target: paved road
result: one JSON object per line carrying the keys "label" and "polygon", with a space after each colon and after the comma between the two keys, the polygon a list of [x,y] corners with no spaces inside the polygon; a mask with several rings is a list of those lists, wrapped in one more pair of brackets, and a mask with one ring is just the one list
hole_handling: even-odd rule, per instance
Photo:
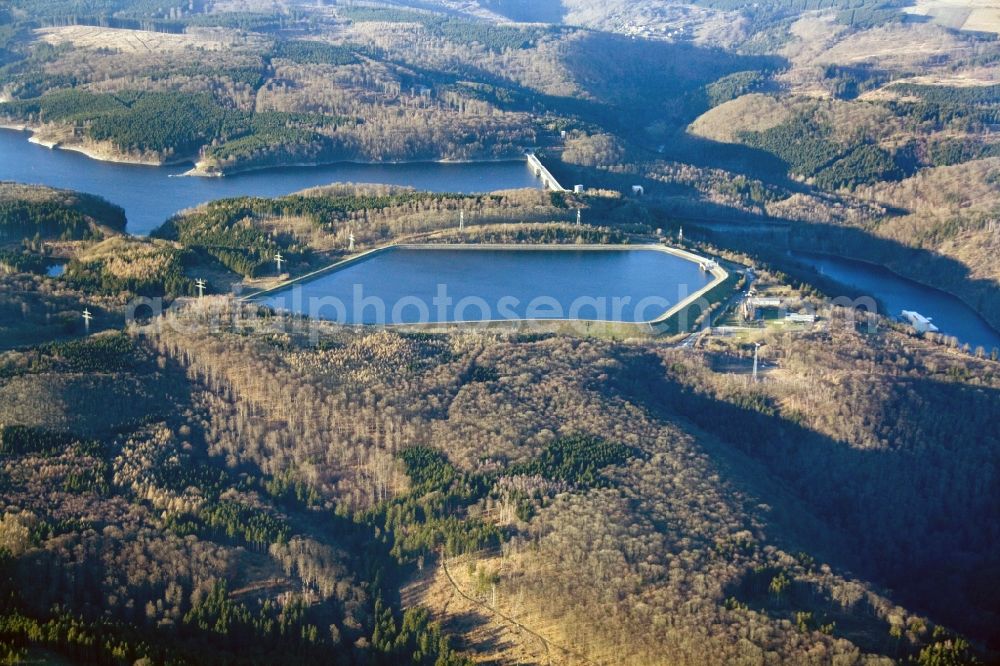
{"label": "paved road", "polygon": [[[755,277],[752,269],[747,268],[745,272],[747,283],[742,291],[732,294],[727,302],[719,311],[720,314],[738,306],[739,302],[748,297],[749,293],[754,281]],[[704,334],[710,333],[711,327],[711,317],[706,327],[692,333],[683,339],[673,347],[678,348],[693,348],[699,338]]]}

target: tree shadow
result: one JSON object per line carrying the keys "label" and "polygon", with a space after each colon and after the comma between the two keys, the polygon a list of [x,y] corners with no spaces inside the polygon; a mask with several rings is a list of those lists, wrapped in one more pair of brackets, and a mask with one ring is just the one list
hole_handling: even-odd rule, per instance
{"label": "tree shadow", "polygon": [[[651,200],[649,205],[662,207],[663,203],[659,199],[685,199],[698,205],[691,212],[704,209],[707,217],[726,217],[736,219],[747,216],[746,213],[700,200],[702,194],[693,184],[665,181],[643,174],[569,163],[555,157],[554,152],[546,150],[542,156],[543,163],[562,186],[571,189],[574,184],[583,184],[588,187],[617,190],[630,195],[632,185],[642,185],[644,192],[644,200]],[[807,186],[790,179],[783,163],[772,155],[760,150],[734,144],[720,144],[684,135],[684,139],[703,143],[711,149],[696,156],[683,155],[672,149],[659,153],[649,152],[646,158],[665,161],[671,160],[698,167],[723,169],[737,173],[745,173],[751,178],[795,192],[808,190]]]}
{"label": "tree shadow", "polygon": [[1000,646],[1000,600],[982,591],[983,581],[1000,581],[1000,513],[994,499],[1000,494],[1000,435],[995,426],[996,405],[1000,404],[1000,390],[955,382],[885,375],[851,389],[864,395],[850,408],[866,410],[851,445],[782,417],[769,398],[750,389],[719,399],[682,381],[683,372],[664,367],[657,356],[639,350],[623,359],[622,370],[610,379],[615,391],[664,419],[708,435],[697,438],[731,481],[774,508],[767,515],[775,536],[790,553],[802,549],[893,590],[894,599],[995,647]]}
{"label": "tree shadow", "polygon": [[804,632],[818,630],[834,637],[847,639],[865,652],[896,658],[900,656],[900,642],[890,635],[891,626],[887,621],[874,615],[865,602],[860,600],[846,606],[833,599],[829,592],[810,582],[790,579],[785,571],[777,567],[766,567],[748,571],[740,580],[728,586],[724,595],[749,609],[779,619],[787,620]]}
{"label": "tree shadow", "polygon": [[[501,629],[497,627],[489,628],[490,620],[485,614],[473,610],[451,614],[442,619],[442,630],[452,638],[453,647],[461,651],[474,650],[476,654],[494,654],[503,650],[513,647],[510,641],[504,639],[501,634]],[[467,637],[474,633],[478,636],[473,643]],[[476,663],[500,663],[488,661]]]}
{"label": "tree shadow", "polygon": [[676,161],[703,168],[721,169],[745,175],[769,184],[776,185],[795,192],[808,191],[809,187],[788,177],[789,164],[772,153],[742,144],[718,142],[688,133],[685,126],[674,131],[668,141],[664,142],[662,151],[658,153],[657,158]]}
{"label": "tree shadow", "polygon": [[650,154],[703,166],[760,172],[771,178],[787,181],[787,165],[770,153],[745,146],[718,143],[685,134],[687,125],[710,108],[705,86],[729,74],[745,71],[773,72],[787,67],[786,59],[776,56],[753,56],[685,43],[633,39],[610,33],[587,31],[570,43],[559,62],[585,96],[549,95],[469,64],[457,63],[444,70],[415,67],[407,62],[395,62],[403,89],[419,86],[445,86],[489,102],[504,110],[557,115],[576,119],[584,130],[596,125],[620,136]]}
{"label": "tree shadow", "polygon": [[685,126],[709,107],[705,86],[727,75],[742,71],[774,71],[787,66],[787,60],[777,56],[752,56],[688,43],[633,39],[622,35],[592,31],[572,41],[561,57],[561,63],[575,83],[592,99],[627,113],[618,117],[615,126],[629,133],[658,121],[673,126]]}

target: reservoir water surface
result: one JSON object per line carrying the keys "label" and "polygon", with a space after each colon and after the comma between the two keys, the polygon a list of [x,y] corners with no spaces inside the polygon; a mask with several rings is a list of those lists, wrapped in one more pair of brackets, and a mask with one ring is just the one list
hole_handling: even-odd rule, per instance
{"label": "reservoir water surface", "polygon": [[[0,129],[0,180],[35,183],[96,194],[126,208],[129,233],[145,236],[177,211],[215,199],[239,196],[279,196],[310,187],[338,182],[381,183],[411,186],[425,191],[473,193],[541,185],[523,161],[491,163],[353,164],[268,169],[216,179],[171,177],[186,171],[186,166],[154,167],[101,162],[72,151],[53,150],[28,142],[29,133]],[[539,253],[527,261],[506,250],[473,259],[467,254],[451,257],[397,253],[372,265],[355,267],[366,294],[377,289],[381,295],[402,297],[408,289],[424,294],[443,277],[456,301],[466,296],[492,297],[503,291],[524,300],[520,307],[544,291],[564,306],[564,319],[569,317],[568,307],[578,294],[633,297],[632,306],[647,295],[660,295],[676,302],[678,284],[687,283],[692,293],[709,278],[680,258],[641,252],[597,253]],[[941,331],[973,346],[1000,347],[1000,335],[958,298],[900,277],[878,266],[839,258],[796,253],[796,257],[819,268],[833,279],[859,287],[880,299],[895,316],[903,309],[916,310],[932,318]],[[354,279],[355,273],[344,270],[303,286],[303,291],[344,296],[343,279]],[[677,276],[661,273],[663,260],[676,265]],[[601,317],[581,311],[579,319],[616,319],[612,315]],[[619,320],[633,321],[635,313],[626,306]],[[476,319],[475,307],[461,314]],[[500,317],[493,302],[491,317]]]}
{"label": "reservoir water surface", "polygon": [[798,252],[791,252],[793,258],[811,266],[835,281],[855,287],[883,302],[888,310],[885,314],[889,316],[899,316],[902,310],[914,310],[930,318],[943,334],[956,337],[961,343],[968,343],[971,347],[982,346],[988,352],[995,347],[1000,348],[1000,333],[993,329],[970,307],[956,297],[946,293],[904,278],[884,268],[873,264],[826,255]]}
{"label": "reservoir water surface", "polygon": [[322,319],[354,324],[401,324],[524,319],[570,319],[639,322],[655,319],[676,303],[713,281],[713,276],[691,261],[656,249],[577,249],[459,248],[443,246],[439,249],[390,248],[357,262],[260,297],[256,302]]}
{"label": "reservoir water surface", "polygon": [[285,167],[249,172],[221,178],[173,177],[186,171],[190,165],[159,167],[102,162],[73,151],[46,148],[28,141],[30,133],[11,130],[0,130],[0,179],[74,190],[99,195],[124,208],[128,219],[127,231],[134,235],[146,235],[178,211],[215,199],[242,196],[275,197],[312,187],[334,183],[376,183],[410,186],[422,191],[472,193],[541,186],[523,160],[486,163],[435,163],[368,164],[346,163],[308,167]]}

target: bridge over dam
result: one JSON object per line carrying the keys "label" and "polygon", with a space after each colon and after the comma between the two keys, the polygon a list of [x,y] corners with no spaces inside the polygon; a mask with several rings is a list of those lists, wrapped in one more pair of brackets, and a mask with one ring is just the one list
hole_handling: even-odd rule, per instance
{"label": "bridge over dam", "polygon": [[567,191],[556,179],[542,163],[534,153],[526,153],[527,161],[535,176],[541,178],[545,188],[557,192],[562,192]]}

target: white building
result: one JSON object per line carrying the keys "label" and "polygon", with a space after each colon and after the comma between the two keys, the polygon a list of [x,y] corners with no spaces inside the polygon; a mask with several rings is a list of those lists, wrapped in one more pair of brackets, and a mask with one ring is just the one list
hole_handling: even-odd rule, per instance
{"label": "white building", "polygon": [[926,317],[915,311],[902,310],[901,314],[903,319],[909,323],[916,331],[921,333],[932,332],[937,332],[939,329],[931,322],[931,318]]}

